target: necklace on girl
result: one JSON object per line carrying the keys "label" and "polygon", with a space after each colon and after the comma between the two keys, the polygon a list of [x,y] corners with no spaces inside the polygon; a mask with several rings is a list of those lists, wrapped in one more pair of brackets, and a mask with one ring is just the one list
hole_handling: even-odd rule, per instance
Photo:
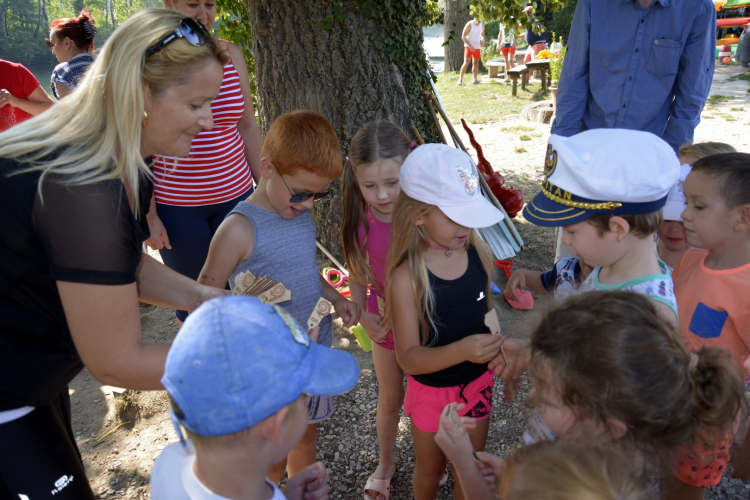
{"label": "necklace on girl", "polygon": [[436,245],[426,244],[427,248],[431,250],[444,250],[447,257],[451,256],[453,252],[449,249],[447,247]]}

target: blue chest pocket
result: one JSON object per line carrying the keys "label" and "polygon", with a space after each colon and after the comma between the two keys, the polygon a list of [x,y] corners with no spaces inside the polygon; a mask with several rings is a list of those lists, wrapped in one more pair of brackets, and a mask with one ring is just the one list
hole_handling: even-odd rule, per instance
{"label": "blue chest pocket", "polygon": [[707,306],[700,301],[694,312],[689,326],[689,330],[696,335],[702,338],[715,338],[719,337],[726,321],[728,317],[727,312],[715,310]]}

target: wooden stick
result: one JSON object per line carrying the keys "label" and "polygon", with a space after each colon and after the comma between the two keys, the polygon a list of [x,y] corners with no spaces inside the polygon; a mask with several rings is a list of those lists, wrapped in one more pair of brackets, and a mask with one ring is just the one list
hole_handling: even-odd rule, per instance
{"label": "wooden stick", "polygon": [[425,99],[427,103],[429,111],[437,127],[440,136],[444,144],[448,144],[443,132],[438,118],[435,112],[432,102],[432,96],[429,94],[425,94]]}
{"label": "wooden stick", "polygon": [[414,125],[412,128],[412,129],[417,139],[417,143],[420,145],[426,144],[425,143],[425,142],[418,130]]}
{"label": "wooden stick", "polygon": [[449,120],[447,115],[435,96],[431,94],[431,97],[435,102],[439,112],[446,124],[450,132],[453,139],[459,146],[459,148],[468,154],[468,151],[462,142],[456,131]]}
{"label": "wooden stick", "polygon": [[316,240],[316,245],[333,263],[333,264],[337,266],[341,272],[347,276],[349,275],[348,271],[345,268],[318,240]]}

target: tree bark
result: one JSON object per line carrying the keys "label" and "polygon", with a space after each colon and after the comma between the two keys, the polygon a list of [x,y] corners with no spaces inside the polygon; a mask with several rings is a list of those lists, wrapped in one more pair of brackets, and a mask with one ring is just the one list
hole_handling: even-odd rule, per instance
{"label": "tree bark", "polygon": [[[351,138],[362,125],[376,119],[387,119],[399,125],[413,138],[413,123],[428,140],[436,138],[437,129],[427,127],[429,115],[421,98],[409,99],[412,81],[387,53],[384,44],[376,45],[377,36],[388,38],[396,28],[387,29],[382,21],[361,12],[358,0],[346,0],[337,4],[341,10],[332,11],[334,3],[310,0],[248,0],[248,14],[253,35],[253,50],[257,91],[257,107],[262,135],[266,133],[275,118],[282,114],[299,109],[311,109],[319,112],[330,121],[339,138],[343,156],[347,154]],[[332,196],[315,203],[315,218],[318,229],[318,240],[343,262],[339,231],[343,212],[338,179],[332,186]],[[420,36],[421,60],[412,61],[412,68],[425,68],[418,74],[427,75],[428,67]]]}
{"label": "tree bark", "polygon": [[472,19],[468,8],[472,0],[445,0],[445,13],[444,36],[447,41],[451,36],[452,31],[453,35],[448,44],[444,48],[444,71],[459,71],[464,61],[464,45],[461,37],[464,26]]}

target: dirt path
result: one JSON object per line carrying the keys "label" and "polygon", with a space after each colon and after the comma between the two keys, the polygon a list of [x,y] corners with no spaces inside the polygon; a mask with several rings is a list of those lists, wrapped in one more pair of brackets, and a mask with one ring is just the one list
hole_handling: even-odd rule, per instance
{"label": "dirt path", "polygon": [[[74,428],[84,459],[90,484],[101,498],[148,498],[148,483],[154,460],[165,446],[177,439],[170,421],[164,392],[156,392],[122,396],[114,394],[113,388],[100,384],[85,370],[70,384]],[[337,326],[333,346],[349,351],[357,357],[361,366],[361,378],[356,388],[346,395],[336,399],[337,413],[320,426],[318,446],[320,459],[327,464],[331,476],[332,498],[361,498],[364,482],[377,464],[377,447],[374,422],[377,397],[377,386],[370,355],[362,352],[351,334]],[[516,115],[502,118],[497,122],[472,128],[488,159],[506,178],[507,182],[523,189],[527,200],[538,191],[549,126],[527,122]],[[750,95],[747,81],[735,80],[743,70],[736,66],[719,66],[710,93],[726,97],[710,99],[695,135],[696,141],[719,141],[733,144],[739,151],[750,152]],[[502,402],[502,381],[495,385],[495,398],[487,450],[505,457],[519,446],[524,419],[530,412],[526,397],[527,385],[525,381],[516,404],[508,405]],[[526,223],[519,215],[516,224],[526,243],[526,250],[515,258],[516,266],[542,270],[552,264],[552,232]],[[392,499],[411,499],[410,486],[414,461],[408,419],[402,417],[397,442],[397,473],[393,482]],[[153,306],[141,306],[144,341],[170,342],[177,330],[171,311]],[[537,300],[537,309],[529,312],[514,311],[503,301],[495,300],[502,314],[501,320],[505,335],[523,337],[528,336],[547,304],[544,300]],[[728,479],[726,475],[721,485],[708,491],[707,499],[745,499],[750,497],[750,484]],[[450,482],[440,493],[440,499],[453,498]],[[122,422],[129,422],[104,439],[100,439]],[[502,289],[506,277],[500,275],[497,280]]]}

